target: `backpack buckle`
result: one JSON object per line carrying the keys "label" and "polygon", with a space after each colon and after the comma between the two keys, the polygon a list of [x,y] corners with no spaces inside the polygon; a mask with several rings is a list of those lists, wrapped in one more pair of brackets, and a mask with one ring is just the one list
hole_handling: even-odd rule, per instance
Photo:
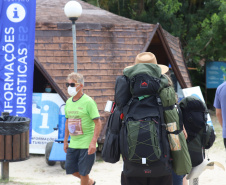
{"label": "backpack buckle", "polygon": [[125,123],[124,119],[122,122],[122,127],[124,127]]}
{"label": "backpack buckle", "polygon": [[161,101],[160,97],[157,97],[157,101],[158,105],[162,105],[162,101]]}
{"label": "backpack buckle", "polygon": [[129,107],[131,103],[132,103],[133,99],[134,98],[131,98],[128,103]]}
{"label": "backpack buckle", "polygon": [[164,123],[162,124],[161,125],[161,126],[166,128],[166,124]]}

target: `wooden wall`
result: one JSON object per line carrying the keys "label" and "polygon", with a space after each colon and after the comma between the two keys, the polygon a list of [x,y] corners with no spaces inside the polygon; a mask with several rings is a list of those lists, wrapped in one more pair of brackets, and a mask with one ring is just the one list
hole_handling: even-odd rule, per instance
{"label": "wooden wall", "polygon": [[[97,102],[98,108],[102,117],[103,124],[105,124],[107,120],[108,114],[104,112],[105,105],[107,100],[114,100],[114,89],[116,77],[122,74],[122,71],[125,67],[134,63],[135,57],[143,48],[147,40],[153,29],[154,25],[147,24],[139,25],[124,25],[90,24],[86,24],[76,23],[77,59],[78,72],[84,75],[85,83],[84,92],[93,98]],[[65,27],[61,25],[56,26],[52,25],[44,25],[36,24],[35,56],[63,92],[67,95],[67,89],[65,85],[67,75],[74,71],[72,36],[71,29],[66,25]]]}

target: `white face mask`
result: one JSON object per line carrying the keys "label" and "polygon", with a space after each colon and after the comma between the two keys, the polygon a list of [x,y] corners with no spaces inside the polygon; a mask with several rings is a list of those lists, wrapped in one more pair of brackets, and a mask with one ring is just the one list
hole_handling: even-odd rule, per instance
{"label": "white face mask", "polygon": [[76,96],[79,91],[80,90],[76,91],[76,87],[73,87],[69,86],[68,89],[68,94],[73,97]]}

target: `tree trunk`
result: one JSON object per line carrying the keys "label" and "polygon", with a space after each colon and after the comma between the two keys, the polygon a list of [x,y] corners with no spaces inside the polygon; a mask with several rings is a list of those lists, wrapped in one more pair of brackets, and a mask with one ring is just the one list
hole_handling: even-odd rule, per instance
{"label": "tree trunk", "polygon": [[144,0],[139,0],[138,3],[138,14],[140,15],[144,9]]}
{"label": "tree trunk", "polygon": [[118,0],[118,15],[120,15],[120,0]]}

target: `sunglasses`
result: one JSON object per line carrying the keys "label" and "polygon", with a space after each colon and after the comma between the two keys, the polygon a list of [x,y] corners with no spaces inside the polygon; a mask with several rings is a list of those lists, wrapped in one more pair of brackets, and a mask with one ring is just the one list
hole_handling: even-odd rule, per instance
{"label": "sunglasses", "polygon": [[78,83],[66,83],[66,87],[72,86],[70,87],[76,87],[74,86],[80,84]]}

